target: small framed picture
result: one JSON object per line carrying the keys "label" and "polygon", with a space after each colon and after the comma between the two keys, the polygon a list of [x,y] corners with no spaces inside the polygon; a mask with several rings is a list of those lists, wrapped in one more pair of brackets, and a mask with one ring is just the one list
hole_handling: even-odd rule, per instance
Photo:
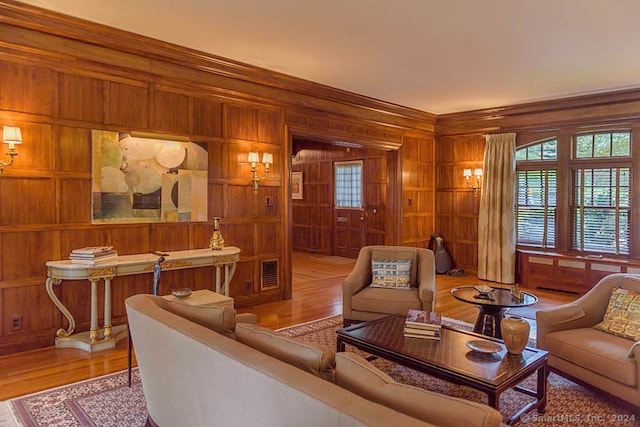
{"label": "small framed picture", "polygon": [[292,199],[297,200],[303,200],[303,172],[292,172]]}

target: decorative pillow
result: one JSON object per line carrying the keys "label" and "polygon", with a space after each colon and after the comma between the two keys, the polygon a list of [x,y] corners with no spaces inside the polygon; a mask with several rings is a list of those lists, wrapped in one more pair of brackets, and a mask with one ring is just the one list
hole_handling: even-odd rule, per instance
{"label": "decorative pillow", "polygon": [[341,387],[372,401],[391,408],[418,419],[435,425],[460,426],[502,426],[502,416],[498,411],[485,405],[436,393],[409,385],[398,383],[357,354],[345,352],[336,353],[336,384]]}
{"label": "decorative pillow", "polygon": [[403,247],[383,247],[379,246],[373,248],[371,252],[371,260],[411,260],[412,262],[410,273],[410,284],[413,288],[418,286],[417,279],[417,252],[415,248]]}
{"label": "decorative pillow", "polygon": [[401,289],[410,289],[411,285],[410,280],[410,273],[412,264],[412,260],[380,260],[372,259],[372,287],[392,288]]}
{"label": "decorative pillow", "polygon": [[212,306],[193,306],[181,301],[167,301],[160,297],[157,297],[165,303],[160,305],[167,310],[177,315],[215,331],[235,340],[234,330],[236,326],[236,310],[230,307]]}
{"label": "decorative pillow", "polygon": [[294,339],[267,328],[249,324],[239,324],[235,327],[237,341],[262,352],[270,356],[327,380],[335,383],[335,351],[324,345],[306,342]]}
{"label": "decorative pillow", "polygon": [[615,287],[612,292],[603,321],[594,326],[594,328],[622,337],[636,341],[640,339],[640,292]]}

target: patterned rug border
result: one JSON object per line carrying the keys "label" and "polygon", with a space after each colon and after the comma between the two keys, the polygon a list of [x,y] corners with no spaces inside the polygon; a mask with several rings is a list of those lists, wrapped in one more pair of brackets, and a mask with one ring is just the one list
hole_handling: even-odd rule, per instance
{"label": "patterned rug border", "polygon": [[[7,400],[6,403],[18,427],[57,426],[61,427],[74,426],[85,426],[110,425],[108,424],[97,424],[87,410],[93,410],[102,405],[89,402],[83,405],[81,401],[99,397],[108,393],[124,389],[134,393],[138,393],[144,398],[138,368],[132,368],[132,387],[128,388],[128,370],[123,370],[40,391]],[[46,402],[47,398],[55,402]],[[124,426],[128,424],[116,424]],[[42,419],[43,415],[48,418]]]}

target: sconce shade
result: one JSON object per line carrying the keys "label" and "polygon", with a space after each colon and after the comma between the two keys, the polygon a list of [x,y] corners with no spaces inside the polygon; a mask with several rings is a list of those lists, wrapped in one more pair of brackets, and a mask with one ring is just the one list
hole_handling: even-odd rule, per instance
{"label": "sconce shade", "polygon": [[248,162],[253,163],[258,163],[259,161],[259,156],[258,152],[249,152],[248,157]]}
{"label": "sconce shade", "polygon": [[471,169],[464,169],[463,174],[466,177],[470,177],[471,175]]}
{"label": "sconce shade", "polygon": [[21,131],[19,127],[3,126],[3,142],[12,145],[17,144],[21,144],[22,140]]}
{"label": "sconce shade", "polygon": [[474,175],[477,177],[483,176],[482,175],[483,172],[481,168],[476,168],[474,172]]}
{"label": "sconce shade", "polygon": [[272,153],[265,152],[263,155],[262,162],[265,164],[273,164],[273,157]]}

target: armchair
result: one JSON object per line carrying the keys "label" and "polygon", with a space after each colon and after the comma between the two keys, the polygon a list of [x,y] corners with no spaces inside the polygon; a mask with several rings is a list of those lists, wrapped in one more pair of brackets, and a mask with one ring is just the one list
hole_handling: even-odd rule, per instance
{"label": "armchair", "polygon": [[[428,249],[397,246],[365,246],[360,251],[353,270],[343,282],[343,320],[345,326],[355,323],[374,319],[394,314],[406,314],[411,309],[433,311],[435,294],[435,264],[433,252]],[[374,260],[412,260],[409,289],[391,289],[372,287],[372,262]]]}
{"label": "armchair", "polygon": [[613,287],[636,291],[640,291],[640,275],[615,273],[604,277],[587,293],[572,303],[536,312],[537,326],[537,347],[549,351],[548,364],[552,370],[576,382],[595,387],[636,406],[640,406],[640,343],[592,328],[603,320]]}

